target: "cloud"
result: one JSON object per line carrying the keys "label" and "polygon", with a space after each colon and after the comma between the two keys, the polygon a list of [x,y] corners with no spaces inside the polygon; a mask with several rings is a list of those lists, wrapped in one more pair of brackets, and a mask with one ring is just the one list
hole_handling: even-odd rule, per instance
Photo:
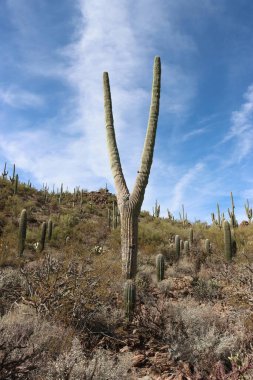
{"label": "cloud", "polygon": [[196,177],[204,168],[204,164],[202,163],[197,163],[194,167],[190,168],[179,180],[175,185],[173,190],[172,199],[170,203],[172,207],[170,207],[172,212],[178,210],[182,203],[183,198],[186,191],[190,185],[191,183]]}
{"label": "cloud", "polygon": [[238,111],[234,111],[231,116],[231,121],[232,125],[229,131],[225,137],[222,143],[226,143],[232,139],[236,139],[234,148],[237,154],[233,156],[231,160],[229,160],[230,164],[235,161],[241,161],[245,157],[252,151],[253,143],[253,84],[248,87],[248,88],[244,96],[245,102],[243,103]]}
{"label": "cloud", "polygon": [[205,133],[207,132],[206,128],[200,128],[198,129],[192,130],[192,131],[187,133],[183,135],[182,139],[183,141],[187,141],[188,140],[194,136]]}
{"label": "cloud", "polygon": [[[108,8],[108,2],[104,0],[96,1],[78,1],[79,16],[75,12],[75,25],[71,42],[57,49],[57,59],[52,62],[56,55],[53,49],[46,50],[47,44],[42,37],[40,27],[33,33],[36,19],[36,11],[32,2],[26,3],[25,11],[18,17],[20,7],[17,8],[13,0],[8,0],[9,8],[12,13],[12,22],[16,27],[19,45],[25,58],[22,64],[29,74],[39,77],[48,75],[67,85],[64,103],[65,115],[60,110],[53,118],[49,118],[42,123],[33,121],[25,123],[28,127],[22,130],[24,134],[32,127],[34,138],[27,135],[24,142],[21,135],[5,133],[4,140],[10,148],[3,150],[9,159],[17,161],[16,156],[24,168],[28,168],[40,182],[54,183],[61,175],[69,184],[76,180],[88,188],[95,188],[108,181],[113,185],[106,145],[104,122],[102,75],[104,71],[109,71],[116,133],[123,168],[129,187],[133,186],[139,165],[146,131],[150,103],[153,57],[158,54],[162,55],[164,49],[163,44],[175,54],[183,56],[186,50],[189,54],[196,54],[196,45],[190,36],[181,32],[174,21],[173,12],[168,12],[166,2],[162,2],[160,7],[155,6],[154,0],[137,3],[133,1],[111,1]],[[162,56],[162,87],[161,112],[168,112],[173,117],[184,117],[195,94],[195,78],[178,64],[166,61]],[[39,96],[20,89],[9,88],[0,93],[1,100],[10,106],[18,108],[33,107],[44,104]],[[37,49],[33,56],[30,48],[42,40],[41,49]],[[46,141],[54,141],[51,152],[45,150]],[[48,132],[41,135],[40,128]],[[56,134],[56,129],[61,131],[62,135]],[[27,141],[32,141],[27,150]],[[179,8],[173,11],[179,13]],[[22,156],[25,150],[26,157]],[[55,172],[58,165],[57,176]],[[32,160],[32,165],[27,165]]]}
{"label": "cloud", "polygon": [[4,88],[0,88],[0,102],[1,102],[11,107],[16,108],[22,108],[20,109],[26,108],[33,107],[31,108],[43,106],[44,102],[44,101],[43,97],[37,94],[27,91],[26,91],[15,86],[11,86],[13,87]]}

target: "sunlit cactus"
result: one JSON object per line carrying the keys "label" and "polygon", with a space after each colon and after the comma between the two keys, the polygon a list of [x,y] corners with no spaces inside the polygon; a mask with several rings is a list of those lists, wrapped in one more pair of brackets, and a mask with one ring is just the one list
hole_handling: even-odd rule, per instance
{"label": "sunlit cactus", "polygon": [[153,75],[152,95],[149,119],[148,125],[140,167],[132,193],[129,192],[123,173],[115,135],[109,77],[107,72],[103,73],[105,121],[107,137],[107,141],[110,159],[112,173],[114,178],[117,200],[121,221],[121,243],[122,265],[122,272],[124,277],[129,279],[136,277],[137,267],[138,235],[138,219],[143,201],[146,187],[147,185],[152,164],[159,110],[161,71],[160,57],[155,57]]}
{"label": "sunlit cactus", "polygon": [[18,255],[21,256],[22,256],[24,251],[25,245],[26,236],[27,224],[27,214],[26,209],[23,209],[20,216],[19,228],[19,232],[18,249]]}

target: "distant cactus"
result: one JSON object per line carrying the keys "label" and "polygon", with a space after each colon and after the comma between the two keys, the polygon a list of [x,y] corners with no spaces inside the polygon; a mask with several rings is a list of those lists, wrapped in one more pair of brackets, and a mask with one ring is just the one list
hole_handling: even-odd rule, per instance
{"label": "distant cactus", "polygon": [[18,184],[19,178],[17,173],[15,177],[14,188],[14,194],[17,194],[18,192]]}
{"label": "distant cactus", "polygon": [[47,224],[48,223],[44,222],[42,224],[41,234],[40,245],[40,252],[42,252],[44,250],[45,246],[46,233],[47,229]]}
{"label": "distant cactus", "polygon": [[153,206],[153,217],[158,218],[159,218],[160,214],[160,206],[157,201],[156,199],[155,206],[154,208]]}
{"label": "distant cactus", "polygon": [[253,216],[252,208],[250,208],[248,199],[247,198],[247,203],[245,205],[245,211],[249,221],[250,224]]}
{"label": "distant cactus", "polygon": [[176,259],[179,260],[180,256],[180,239],[179,235],[176,235],[175,238],[175,245]]}
{"label": "distant cactus", "polygon": [[8,174],[8,171],[6,171],[6,165],[7,165],[5,161],[4,169],[2,175],[2,176],[4,180],[7,176]]}
{"label": "distant cactus", "polygon": [[125,312],[127,320],[130,321],[132,320],[134,310],[136,301],[136,288],[134,283],[132,280],[128,280],[125,284],[124,289],[124,296]]}
{"label": "distant cactus", "polygon": [[53,220],[49,219],[48,224],[48,240],[50,241],[52,237],[53,225],[52,221]]}
{"label": "distant cactus", "polygon": [[179,216],[181,223],[182,221],[183,226],[184,226],[186,225],[188,221],[187,220],[187,213],[185,213],[184,209],[184,205],[182,205],[182,215],[179,211]]}
{"label": "distant cactus", "polygon": [[218,226],[221,229],[222,228],[222,224],[225,219],[224,213],[222,214],[222,218],[221,216],[219,204],[217,202],[217,219],[215,218],[215,214],[213,213],[211,213],[211,216],[213,224],[214,225]]}
{"label": "distant cactus", "polygon": [[232,245],[231,232],[229,223],[226,220],[223,224],[224,234],[224,238],[225,252],[225,257],[228,262],[231,262],[232,258]]}
{"label": "distant cactus", "polygon": [[16,175],[15,174],[15,163],[13,166],[13,170],[12,177],[9,177],[10,181],[13,183],[14,183]]}
{"label": "distant cactus", "polygon": [[24,254],[23,253],[25,246],[26,235],[27,223],[27,213],[25,209],[23,209],[20,216],[19,231],[19,236],[18,249],[18,253],[20,257]]}
{"label": "distant cactus", "polygon": [[156,257],[156,266],[157,280],[158,282],[163,280],[164,278],[165,265],[164,256],[162,254],[158,254]]}
{"label": "distant cactus", "polygon": [[231,198],[231,211],[228,207],[228,212],[230,219],[230,223],[232,228],[238,227],[238,223],[236,219],[235,213],[234,211],[235,209],[233,197],[232,191],[230,194]]}
{"label": "distant cactus", "polygon": [[184,251],[185,255],[188,255],[189,253],[189,241],[185,241],[184,244]]}
{"label": "distant cactus", "polygon": [[210,254],[210,241],[211,240],[207,239],[205,241],[205,252],[208,254]]}

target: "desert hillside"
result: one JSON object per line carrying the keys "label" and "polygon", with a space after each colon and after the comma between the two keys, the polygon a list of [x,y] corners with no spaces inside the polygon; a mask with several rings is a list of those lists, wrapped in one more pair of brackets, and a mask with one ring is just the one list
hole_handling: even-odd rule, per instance
{"label": "desert hillside", "polygon": [[[253,225],[231,228],[232,258],[227,258],[224,240],[224,227],[198,222],[190,224],[185,220],[176,220],[169,214],[169,218],[159,218],[158,203],[154,209],[154,216],[142,210],[139,221],[138,273],[135,281],[136,301],[131,311],[124,298],[124,281],[121,274],[120,228],[115,196],[109,193],[107,189],[91,192],[78,189],[71,193],[62,188],[52,192],[45,186],[39,191],[27,184],[19,183],[3,177],[0,181],[0,332],[0,379],[145,379],[251,379],[253,375],[252,341],[253,335],[252,289],[253,255]],[[158,256],[164,260],[164,273],[159,273]],[[24,212],[26,215],[26,228],[25,239],[22,234]]]}

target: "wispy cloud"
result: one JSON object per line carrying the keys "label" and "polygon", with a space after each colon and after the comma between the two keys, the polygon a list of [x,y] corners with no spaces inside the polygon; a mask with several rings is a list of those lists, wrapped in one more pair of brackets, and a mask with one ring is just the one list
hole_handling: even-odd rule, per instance
{"label": "wispy cloud", "polygon": [[[57,60],[52,62],[55,52],[45,55],[45,43],[37,28],[34,34],[34,8],[22,13],[22,17],[18,17],[18,9],[13,0],[8,0],[9,7],[13,14],[12,21],[17,27],[20,39],[19,45],[27,58],[22,64],[30,74],[39,76],[48,74],[68,85],[71,92],[71,98],[66,97],[64,107],[69,111],[65,120],[60,113],[53,120],[49,119],[42,125],[47,131],[47,139],[54,142],[54,148],[43,158],[43,147],[38,149],[35,142],[26,150],[26,143],[18,136],[5,134],[4,139],[11,149],[4,149],[7,156],[13,160],[15,154],[26,167],[22,152],[26,151],[26,161],[33,161],[29,168],[40,182],[56,183],[56,176],[52,168],[58,165],[57,178],[62,175],[67,182],[72,183],[77,177],[84,186],[87,179],[85,173],[89,173],[89,188],[95,188],[109,181],[113,185],[108,159],[104,126],[102,75],[103,71],[108,71],[110,76],[116,135],[124,171],[129,187],[133,186],[138,168],[145,135],[149,109],[153,59],[155,55],[162,55],[161,34],[168,49],[175,52],[183,57],[184,53],[195,54],[196,46],[190,35],[183,34],[174,22],[173,13],[181,11],[178,8],[169,13],[165,1],[159,7],[155,6],[155,0],[150,0],[139,3],[124,0],[120,2],[112,0],[109,5],[107,1],[88,1],[80,0],[77,7],[79,12],[73,32],[72,42],[57,50]],[[177,117],[182,117],[187,111],[195,92],[195,79],[192,73],[186,73],[179,64],[164,61],[162,56],[162,109]],[[4,101],[13,107],[39,104],[40,100],[33,94],[21,92],[15,97],[12,91],[1,95]],[[37,40],[42,42],[42,49],[37,51],[34,58],[29,52]],[[42,139],[39,130],[42,126],[38,121],[32,128],[38,142]],[[61,130],[65,137],[55,138],[55,131],[52,127],[53,123]],[[72,169],[68,171],[63,169],[69,167],[71,162]]]}
{"label": "wispy cloud", "polygon": [[19,88],[14,86],[6,88],[1,88],[0,86],[0,102],[1,102],[11,107],[16,108],[25,108],[42,106],[44,104],[44,100],[42,96]]}
{"label": "wispy cloud", "polygon": [[182,140],[185,141],[186,141],[193,137],[197,135],[203,134],[207,132],[207,129],[205,128],[198,128],[200,129],[196,129],[189,132],[183,135]]}
{"label": "wispy cloud", "polygon": [[179,208],[182,203],[183,197],[184,199],[185,192],[191,183],[196,177],[203,169],[205,164],[201,163],[197,163],[194,167],[190,168],[180,179],[176,184],[173,190],[173,194],[171,202],[170,201],[171,207],[171,211],[173,212],[179,209]]}
{"label": "wispy cloud", "polygon": [[231,120],[232,125],[228,133],[222,142],[225,143],[234,138],[236,146],[235,147],[236,154],[232,160],[234,162],[236,155],[236,160],[239,161],[245,157],[251,152],[253,145],[253,85],[250,85],[244,95],[245,102],[241,106],[239,110],[232,113]]}

